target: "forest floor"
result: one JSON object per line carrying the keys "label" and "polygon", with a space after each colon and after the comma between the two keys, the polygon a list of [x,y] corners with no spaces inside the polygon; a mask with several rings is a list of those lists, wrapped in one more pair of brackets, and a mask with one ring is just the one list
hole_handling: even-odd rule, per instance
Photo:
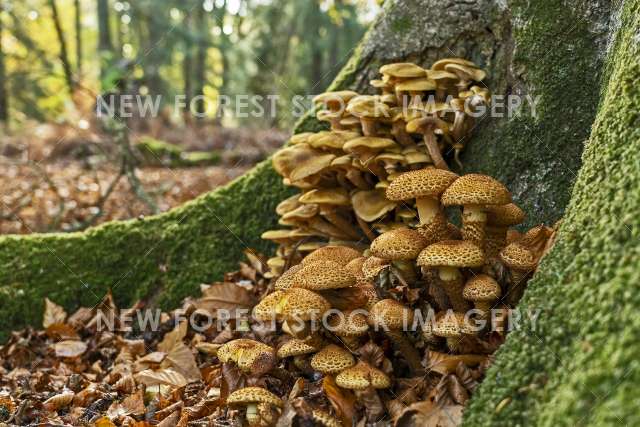
{"label": "forest floor", "polygon": [[[152,214],[154,210],[136,195],[126,176],[120,176],[119,164],[112,142],[95,132],[55,125],[36,125],[13,135],[0,138],[0,234],[26,234],[36,232],[73,231],[111,220],[122,220]],[[276,130],[229,129],[208,125],[197,128],[192,127],[176,130],[153,126],[130,136],[134,144],[144,137],[150,137],[175,144],[187,152],[195,151],[220,153],[220,160],[213,165],[185,167],[140,164],[136,171],[142,187],[155,203],[159,212],[168,210],[228,182],[243,173],[283,144],[287,134]]]}

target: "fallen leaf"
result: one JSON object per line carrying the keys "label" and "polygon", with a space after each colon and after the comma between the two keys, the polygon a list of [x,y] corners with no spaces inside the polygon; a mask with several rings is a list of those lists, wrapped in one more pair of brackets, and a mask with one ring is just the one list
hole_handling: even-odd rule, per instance
{"label": "fallen leaf", "polygon": [[45,331],[48,336],[55,339],[76,340],[79,338],[78,334],[74,328],[74,327],[69,324],[65,323],[54,323],[46,327]]}
{"label": "fallen leaf", "polygon": [[428,351],[428,359],[426,364],[427,370],[429,370],[445,375],[455,372],[459,363],[462,363],[468,366],[475,366],[486,360],[486,356],[482,355],[469,354],[457,355],[451,355],[433,351]]}
{"label": "fallen leaf", "polygon": [[426,427],[455,427],[461,424],[462,418],[463,406],[459,405],[451,405],[439,407],[430,401],[422,401],[417,403],[413,404],[406,408],[398,418],[395,424],[396,427],[413,427],[417,426]]}
{"label": "fallen leaf", "polygon": [[338,387],[333,377],[329,376],[325,376],[322,382],[322,387],[326,395],[336,412],[337,416],[345,426],[352,425],[355,413],[355,406],[356,400],[355,396],[351,391]]}
{"label": "fallen leaf", "polygon": [[66,341],[61,341],[53,345],[56,356],[59,357],[73,358],[82,355],[87,349],[87,345],[84,341],[70,340],[64,340]]}
{"label": "fallen leaf", "polygon": [[342,311],[362,307],[366,304],[368,299],[366,294],[361,287],[356,286],[352,287],[329,290],[324,290],[319,292],[331,305],[334,308]]}
{"label": "fallen leaf", "polygon": [[43,326],[46,330],[50,326],[56,324],[63,324],[67,318],[67,314],[64,308],[52,302],[47,298],[45,298],[45,309],[43,317]]}
{"label": "fallen leaf", "polygon": [[216,315],[217,310],[227,310],[232,319],[241,314],[237,310],[250,310],[256,305],[257,301],[255,297],[247,290],[231,282],[224,282],[212,286],[203,291],[203,296],[195,301],[196,308],[207,310],[212,316]]}
{"label": "fallen leaf", "polygon": [[57,411],[68,406],[73,401],[75,394],[70,391],[65,391],[65,392],[55,395],[43,402],[45,408],[50,411]]}
{"label": "fallen leaf", "polygon": [[163,385],[161,384],[180,387],[187,384],[185,377],[181,374],[171,369],[163,369],[158,371],[154,371],[150,369],[147,369],[135,375],[135,380],[140,383],[147,385],[145,386]]}
{"label": "fallen leaf", "polygon": [[196,381],[202,379],[200,371],[196,363],[195,358],[192,352],[183,342],[180,341],[175,343],[174,347],[169,351],[166,358],[162,363],[161,367],[172,367],[177,371],[183,375],[188,382]]}
{"label": "fallen leaf", "polygon": [[158,345],[158,351],[168,353],[175,347],[177,343],[182,342],[186,335],[187,331],[187,320],[181,322],[170,332],[165,335],[163,339]]}
{"label": "fallen leaf", "polygon": [[95,427],[116,427],[116,426],[108,417],[104,416],[100,418],[94,423]]}

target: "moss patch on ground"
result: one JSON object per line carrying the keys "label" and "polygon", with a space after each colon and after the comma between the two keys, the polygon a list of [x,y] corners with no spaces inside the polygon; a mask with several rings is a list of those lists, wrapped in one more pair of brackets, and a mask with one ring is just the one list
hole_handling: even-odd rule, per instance
{"label": "moss patch on ground", "polygon": [[94,306],[102,299],[108,290],[112,290],[118,304],[124,307],[138,299],[155,296],[154,302],[167,309],[175,307],[186,296],[198,293],[199,284],[221,279],[223,272],[236,269],[245,249],[251,248],[268,254],[273,248],[259,237],[262,232],[277,225],[274,209],[278,202],[291,194],[292,190],[283,186],[280,178],[273,170],[268,162],[264,162],[249,173],[221,189],[205,195],[167,213],[145,219],[108,223],[82,233],[0,237],[0,312],[2,340],[8,331],[41,322],[43,298],[47,297],[71,310],[81,306]]}
{"label": "moss patch on ground", "polygon": [[[583,158],[583,162],[556,245],[530,284],[520,308],[541,311],[538,322],[525,321],[522,329],[511,334],[497,355],[496,361],[465,414],[467,425],[554,425],[640,425],[640,414],[637,397],[640,393],[640,318],[636,312],[640,302],[640,168],[638,157],[640,142],[640,0],[626,1],[620,18],[622,23],[609,57],[603,96]],[[501,401],[510,402],[497,413],[496,408]]]}

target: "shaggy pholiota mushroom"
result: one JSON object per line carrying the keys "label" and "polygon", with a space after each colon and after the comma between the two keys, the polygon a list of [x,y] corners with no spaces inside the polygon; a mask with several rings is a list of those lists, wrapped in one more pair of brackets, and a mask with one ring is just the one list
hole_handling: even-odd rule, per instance
{"label": "shaggy pholiota mushroom", "polygon": [[445,338],[450,351],[455,352],[459,352],[462,347],[464,335],[473,335],[475,332],[474,327],[465,313],[448,311],[440,315],[433,326],[432,331],[434,335]]}
{"label": "shaggy pholiota mushroom", "polygon": [[364,402],[371,402],[372,404],[367,407],[367,412],[370,418],[377,419],[382,415],[384,408],[376,389],[388,389],[391,385],[391,379],[382,371],[363,361],[358,361],[357,364],[344,370],[337,375],[335,380],[337,385],[343,388],[354,391],[359,399]]}
{"label": "shaggy pholiota mushroom", "polygon": [[225,403],[230,406],[244,409],[247,422],[249,426],[253,427],[274,425],[277,420],[284,405],[283,400],[263,387],[246,387],[235,391],[228,396]]}
{"label": "shaggy pholiota mushroom", "polygon": [[469,241],[445,240],[430,245],[421,252],[417,260],[418,265],[427,268],[437,268],[440,280],[445,291],[454,310],[460,312],[465,312],[468,308],[468,304],[463,298],[464,278],[459,268],[474,268],[481,267],[485,261],[485,256],[483,250],[473,243]]}
{"label": "shaggy pholiota mushroom", "polygon": [[345,266],[351,261],[362,256],[361,252],[353,248],[346,246],[332,245],[328,245],[314,251],[305,257],[301,262],[303,265],[319,261],[332,261],[344,266]]}
{"label": "shaggy pholiota mushroom", "polygon": [[523,210],[513,203],[503,205],[492,205],[488,207],[487,214],[487,221],[485,231],[485,250],[488,259],[496,259],[501,251],[507,244],[507,233],[510,227],[521,224],[525,218],[525,214]]}
{"label": "shaggy pholiota mushroom", "polygon": [[225,363],[233,363],[241,370],[245,373],[260,376],[271,370],[275,366],[276,358],[275,350],[271,347],[260,342],[248,339],[235,339],[224,344],[217,350],[217,356],[219,360]]}
{"label": "shaggy pholiota mushroom", "polygon": [[489,206],[504,205],[511,203],[511,194],[505,186],[493,178],[486,175],[476,174],[468,174],[460,177],[449,186],[442,194],[441,201],[444,206],[463,206],[462,219],[463,226],[461,231],[464,240],[471,241],[484,248],[485,232],[485,226],[487,222],[487,211]]}
{"label": "shaggy pholiota mushroom", "polygon": [[314,204],[318,206],[320,214],[329,222],[350,238],[357,240],[361,237],[356,228],[345,215],[351,214],[344,208],[350,206],[351,202],[350,198],[346,190],[341,188],[314,189],[304,193],[299,199],[299,202],[303,204]]}
{"label": "shaggy pholiota mushroom", "polygon": [[448,132],[449,126],[447,122],[439,118],[437,113],[448,109],[447,104],[441,103],[434,103],[432,104],[427,104],[419,112],[417,117],[408,121],[406,127],[406,131],[411,134],[421,134],[428,153],[436,168],[446,170],[450,169],[443,157],[436,135],[439,132]]}
{"label": "shaggy pholiota mushroom", "polygon": [[428,245],[429,241],[422,236],[419,232],[413,229],[405,228],[401,228],[393,230],[387,231],[376,238],[371,244],[370,252],[374,256],[391,261],[391,267],[395,274],[399,276],[401,280],[406,283],[414,282],[417,277],[413,262],[422,250]]}
{"label": "shaggy pholiota mushroom", "polygon": [[423,369],[420,356],[411,342],[404,333],[413,327],[414,315],[412,310],[395,300],[391,299],[384,299],[379,301],[370,309],[369,316],[369,322],[375,327],[384,331],[394,343],[397,346],[399,353],[405,358],[413,376],[418,375]]}
{"label": "shaggy pholiota mushroom", "polygon": [[337,262],[326,260],[320,260],[306,263],[295,274],[293,288],[302,288],[315,291],[319,291],[331,289],[337,289],[349,287],[355,285],[356,281],[355,276]]}
{"label": "shaggy pholiota mushroom", "polygon": [[302,371],[305,371],[305,356],[315,353],[318,351],[313,340],[303,340],[295,338],[292,338],[279,347],[276,354],[279,359],[293,358],[293,362],[296,367]]}
{"label": "shaggy pholiota mushroom", "polygon": [[485,274],[477,274],[467,281],[463,290],[463,298],[473,303],[475,307],[480,313],[480,318],[485,318],[489,317],[492,306],[502,295],[502,291],[498,282],[493,278]]}
{"label": "shaggy pholiota mushroom", "polygon": [[394,179],[386,191],[387,198],[394,201],[406,201],[415,200],[421,227],[425,236],[431,240],[438,240],[447,235],[447,222],[439,200],[442,193],[458,179],[458,175],[452,172],[440,169],[428,168],[402,173]]}
{"label": "shaggy pholiota mushroom", "polygon": [[335,344],[330,344],[322,349],[311,358],[311,367],[315,370],[324,374],[336,374],[354,365],[355,364],[355,360],[351,352]]}
{"label": "shaggy pholiota mushroom", "polygon": [[346,311],[332,314],[327,320],[327,329],[339,339],[348,349],[353,350],[358,348],[362,337],[366,336],[369,329],[369,325],[367,321],[367,317],[363,311]]}

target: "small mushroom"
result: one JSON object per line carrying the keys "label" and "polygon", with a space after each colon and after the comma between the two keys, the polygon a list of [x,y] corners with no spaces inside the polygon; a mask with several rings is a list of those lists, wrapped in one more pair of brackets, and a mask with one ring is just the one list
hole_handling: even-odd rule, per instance
{"label": "small mushroom", "polygon": [[292,279],[293,283],[293,288],[301,288],[316,291],[345,288],[355,285],[356,280],[354,275],[340,264],[334,261],[326,260],[319,260],[317,261],[304,263],[302,268],[295,273],[295,277]]}
{"label": "small mushroom", "polygon": [[277,358],[282,359],[293,357],[294,359],[294,365],[303,371],[306,369],[305,363],[306,361],[305,356],[317,352],[318,350],[313,344],[312,340],[307,339],[303,340],[295,338],[292,338],[281,346],[277,351]]}
{"label": "small mushroom", "polygon": [[276,357],[274,349],[267,345],[250,339],[235,339],[224,344],[217,350],[217,356],[220,361],[224,363],[235,363],[238,368],[245,373],[257,376],[263,375],[272,369],[275,365]]}
{"label": "small mushroom", "polygon": [[420,117],[414,118],[407,122],[406,130],[409,134],[414,133],[423,135],[423,140],[428,153],[436,168],[446,170],[450,170],[442,155],[436,136],[437,131],[444,132],[448,132],[448,124],[437,116],[436,113],[447,108],[446,104],[437,104],[435,105],[427,105],[430,109],[424,111],[428,114],[424,117]]}
{"label": "small mushroom", "polygon": [[468,280],[463,290],[463,298],[473,303],[474,303],[476,309],[481,312],[480,317],[483,318],[488,318],[492,305],[501,297],[502,293],[500,285],[490,276],[483,274],[479,274]]}
{"label": "small mushroom", "polygon": [[458,76],[459,81],[456,85],[460,90],[464,90],[469,87],[472,81],[483,81],[486,77],[486,72],[474,66],[463,65],[461,64],[451,63],[444,66],[445,71],[450,72]]}
{"label": "small mushroom", "polygon": [[425,248],[420,254],[417,260],[418,265],[428,268],[437,268],[444,289],[454,309],[459,312],[464,312],[468,309],[468,305],[462,296],[464,285],[464,280],[459,268],[466,268],[481,267],[485,261],[484,251],[471,241],[445,240],[433,244]]}
{"label": "small mushroom", "polygon": [[414,267],[413,262],[419,254],[429,243],[418,231],[407,228],[401,228],[394,230],[388,231],[380,235],[372,242],[370,250],[372,255],[392,261],[392,269],[397,269],[405,282],[410,283],[414,282],[417,277]]}
{"label": "small mushroom", "polygon": [[353,155],[359,160],[362,165],[370,170],[376,176],[384,178],[386,175],[383,168],[377,169],[373,161],[377,154],[383,151],[392,152],[400,152],[401,150],[394,140],[387,138],[365,136],[350,140],[344,144],[343,149],[345,152]]}
{"label": "small mushroom", "polygon": [[385,373],[363,361],[359,361],[353,366],[343,370],[336,376],[336,384],[342,388],[354,390],[364,390],[370,387],[374,389],[383,389],[391,387],[391,380]]}
{"label": "small mushroom", "polygon": [[347,350],[334,344],[330,344],[314,355],[311,360],[311,365],[313,369],[324,374],[333,374],[338,373],[354,365],[355,361],[353,355]]}
{"label": "small mushroom", "polygon": [[485,225],[487,221],[487,211],[489,205],[503,205],[511,203],[511,195],[505,186],[493,178],[486,175],[476,174],[468,174],[460,177],[447,188],[442,195],[441,201],[444,206],[463,206],[462,220],[463,224],[462,231],[463,239],[471,241],[484,248],[485,232]]}
{"label": "small mushroom", "polygon": [[[417,78],[409,79],[400,82],[395,85],[396,96],[398,100],[398,104],[404,107],[407,105],[414,107],[422,105],[422,95],[424,92],[436,90],[437,86],[436,82],[425,75],[425,76]],[[409,103],[405,103],[403,95],[404,92],[408,92],[410,96]]]}
{"label": "small mushroom", "polygon": [[[231,393],[226,400],[227,405],[234,407],[245,408],[246,412],[246,419],[249,426],[254,427],[273,424],[278,417],[282,408],[284,407],[284,402],[279,397],[267,390],[261,387],[245,387]],[[276,414],[271,414],[272,410]]]}
{"label": "small mushroom", "polygon": [[318,261],[333,261],[343,266],[347,265],[351,261],[362,256],[361,252],[351,247],[345,246],[328,245],[316,250],[308,255],[302,260],[302,264],[306,264]]}
{"label": "small mushroom", "polygon": [[366,316],[364,313],[357,311],[345,311],[340,314],[332,314],[327,320],[330,332],[334,334],[350,349],[354,350],[358,348],[360,342],[359,338],[367,334],[369,327]]}
{"label": "small mushroom", "polygon": [[427,70],[427,75],[429,79],[435,81],[436,85],[436,100],[441,102],[445,100],[448,92],[454,87],[456,82],[458,81],[458,77],[454,74],[447,71],[441,70]]}
{"label": "small mushroom", "polygon": [[438,317],[433,327],[433,334],[445,338],[447,343],[447,347],[453,352],[460,352],[464,335],[472,335],[474,332],[468,323],[464,313],[454,312],[446,312],[445,314]]}
{"label": "small mushroom", "polygon": [[352,203],[345,189],[339,188],[333,188],[329,189],[323,188],[309,190],[299,198],[299,202],[303,204],[314,204],[319,206],[320,213],[325,219],[343,232],[343,233],[351,238],[358,240],[360,235],[355,227],[342,213],[338,211],[338,207],[349,207]]}
{"label": "small mushroom", "polygon": [[393,342],[402,356],[404,357],[411,371],[412,375],[417,375],[424,370],[422,366],[420,356],[414,346],[405,335],[403,329],[411,326],[413,322],[413,312],[407,307],[395,300],[391,299],[384,299],[377,302],[371,309],[369,315],[369,322],[376,327],[384,329],[385,333]]}
{"label": "small mushroom", "polygon": [[342,427],[343,425],[340,420],[329,413],[325,411],[317,409],[313,409],[311,413],[312,419],[319,425],[325,427]]}
{"label": "small mushroom", "polygon": [[395,201],[405,201],[415,199],[421,228],[429,228],[432,230],[424,235],[433,234],[436,240],[447,234],[446,226],[447,222],[439,200],[442,193],[454,182],[458,179],[458,175],[452,172],[440,169],[430,168],[413,171],[405,172],[394,179],[386,191],[387,199]]}
{"label": "small mushroom", "polygon": [[487,207],[487,221],[485,229],[485,250],[486,254],[489,259],[494,259],[498,257],[500,252],[507,244],[507,236],[508,228],[522,223],[525,218],[525,214],[523,210],[513,203],[503,205],[491,205]]}
{"label": "small mushroom", "polygon": [[385,103],[378,97],[361,95],[350,100],[347,106],[346,111],[352,115],[359,118],[362,126],[362,133],[366,136],[374,137],[378,135],[379,131],[377,122],[389,117],[391,114],[389,105]]}

